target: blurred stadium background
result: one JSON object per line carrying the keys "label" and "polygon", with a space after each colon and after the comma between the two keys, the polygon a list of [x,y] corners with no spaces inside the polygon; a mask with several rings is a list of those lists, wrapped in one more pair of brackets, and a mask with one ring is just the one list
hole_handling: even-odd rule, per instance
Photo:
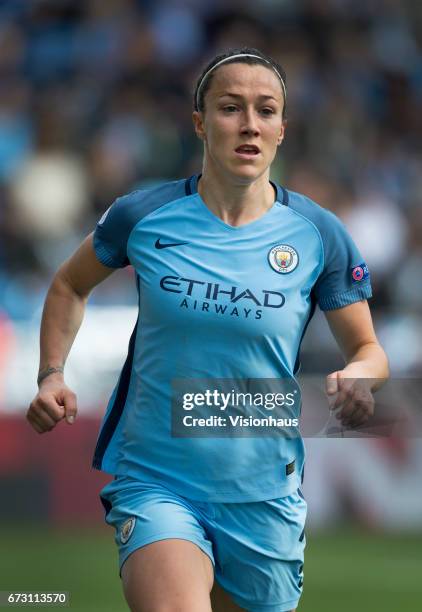
{"label": "blurred stadium background", "polygon": [[[256,46],[278,59],[286,69],[288,78],[288,127],[286,140],[273,170],[273,177],[289,188],[303,192],[340,216],[364,254],[372,275],[375,296],[371,303],[377,332],[389,356],[395,378],[419,377],[422,364],[422,111],[422,3],[415,0],[5,0],[0,3],[0,500],[0,590],[71,590],[72,610],[123,610],[112,531],[102,525],[98,491],[108,478],[89,469],[100,417],[126,353],[129,335],[136,316],[134,284],[130,268],[115,274],[93,293],[82,329],[67,364],[67,381],[79,396],[79,419],[71,429],[63,425],[51,434],[39,438],[23,421],[26,409],[36,390],[35,382],[38,365],[38,332],[43,300],[55,269],[75,248],[116,196],[152,182],[182,177],[200,171],[201,149],[191,127],[191,91],[199,70],[214,53],[229,46]],[[308,465],[304,488],[309,504],[308,549],[303,612],[373,611],[410,612],[421,610],[422,592],[422,445],[418,440],[308,440]],[[342,364],[322,315],[316,314],[301,354],[305,373],[322,376]]]}

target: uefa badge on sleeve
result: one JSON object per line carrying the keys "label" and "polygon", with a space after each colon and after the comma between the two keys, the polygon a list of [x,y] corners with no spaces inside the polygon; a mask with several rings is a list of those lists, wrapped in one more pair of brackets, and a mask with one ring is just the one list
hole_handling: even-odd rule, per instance
{"label": "uefa badge on sleeve", "polygon": [[281,244],[273,247],[268,254],[268,261],[272,268],[278,273],[283,274],[291,273],[298,266],[299,259],[297,251],[289,245]]}
{"label": "uefa badge on sleeve", "polygon": [[351,275],[352,273],[352,279],[353,283],[358,283],[362,281],[367,279],[369,276],[369,270],[367,265],[363,262],[362,263],[352,268]]}
{"label": "uefa badge on sleeve", "polygon": [[136,518],[134,517],[130,517],[132,518],[127,519],[120,529],[120,540],[122,544],[126,544],[130,538],[133,532],[135,526]]}

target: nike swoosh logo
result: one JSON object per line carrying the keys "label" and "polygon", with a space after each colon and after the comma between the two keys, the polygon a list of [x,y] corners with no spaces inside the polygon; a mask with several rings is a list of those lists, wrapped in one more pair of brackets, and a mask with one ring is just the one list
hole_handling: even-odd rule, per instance
{"label": "nike swoosh logo", "polygon": [[157,239],[155,243],[155,248],[160,249],[184,245],[188,244],[188,242],[172,243],[165,243],[165,244],[160,242],[160,239]]}

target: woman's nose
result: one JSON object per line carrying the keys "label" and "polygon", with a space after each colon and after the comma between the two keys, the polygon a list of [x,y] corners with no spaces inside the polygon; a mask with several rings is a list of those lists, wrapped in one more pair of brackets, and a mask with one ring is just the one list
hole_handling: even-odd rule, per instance
{"label": "woman's nose", "polygon": [[259,134],[259,128],[256,115],[254,111],[248,111],[244,113],[243,122],[241,128],[241,133],[255,134],[253,135]]}

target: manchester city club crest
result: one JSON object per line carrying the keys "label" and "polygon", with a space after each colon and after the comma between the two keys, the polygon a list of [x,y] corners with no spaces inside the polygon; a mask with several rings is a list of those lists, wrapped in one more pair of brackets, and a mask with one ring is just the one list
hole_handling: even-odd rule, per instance
{"label": "manchester city club crest", "polygon": [[122,544],[126,544],[131,536],[133,532],[135,526],[136,518],[134,517],[130,517],[132,518],[127,519],[123,525],[122,526],[120,532],[120,540]]}
{"label": "manchester city club crest", "polygon": [[272,268],[277,272],[283,274],[291,273],[298,266],[299,259],[297,251],[289,245],[281,244],[273,247],[268,254],[268,260]]}

